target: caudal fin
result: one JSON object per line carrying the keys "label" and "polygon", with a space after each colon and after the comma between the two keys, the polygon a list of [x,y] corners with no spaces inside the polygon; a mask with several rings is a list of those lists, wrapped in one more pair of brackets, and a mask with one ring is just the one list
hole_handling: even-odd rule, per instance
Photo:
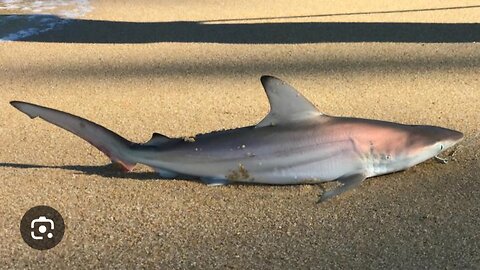
{"label": "caudal fin", "polygon": [[125,171],[131,171],[136,163],[130,159],[128,154],[130,147],[133,143],[104,127],[85,119],[68,113],[53,109],[29,103],[18,101],[11,101],[10,104],[27,115],[32,119],[38,117],[71,132],[85,140],[107,155],[112,161],[112,162],[120,164]]}

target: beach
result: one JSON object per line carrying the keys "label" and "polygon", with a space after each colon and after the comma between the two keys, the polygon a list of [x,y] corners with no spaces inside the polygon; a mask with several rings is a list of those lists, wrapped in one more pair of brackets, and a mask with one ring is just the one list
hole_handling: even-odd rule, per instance
{"label": "beach", "polygon": [[[160,1],[156,2],[90,1],[91,10],[53,30],[0,44],[0,136],[2,144],[0,155],[0,213],[1,227],[0,266],[7,268],[263,268],[382,268],[475,269],[480,265],[479,206],[480,198],[480,96],[479,83],[480,61],[480,8],[472,1],[448,1],[404,3],[349,1],[322,4],[317,1],[304,1],[301,6],[282,1],[201,1]],[[133,172],[125,173],[111,166],[108,158],[86,142],[71,134],[39,119],[32,120],[11,106],[9,101],[20,100],[58,109],[95,121],[134,142],[146,142],[156,132],[172,137],[186,137],[217,130],[255,125],[269,112],[268,101],[259,79],[264,74],[276,76],[288,82],[326,114],[385,120],[402,123],[435,125],[462,131],[466,137],[456,148],[452,160],[446,164],[430,160],[402,172],[367,179],[360,187],[325,203],[316,204],[322,189],[320,185],[275,186],[259,185],[235,185],[208,187],[200,182],[183,179],[163,180],[147,166],[138,165]],[[66,228],[63,240],[51,250],[40,251],[27,247],[20,234],[19,225],[24,212],[37,205],[50,205],[62,214]]]}

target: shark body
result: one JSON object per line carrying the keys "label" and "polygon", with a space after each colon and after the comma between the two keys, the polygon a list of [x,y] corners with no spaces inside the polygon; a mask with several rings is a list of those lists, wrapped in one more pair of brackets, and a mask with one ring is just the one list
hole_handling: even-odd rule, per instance
{"label": "shark body", "polygon": [[286,184],[308,184],[332,181],[339,181],[342,185],[323,194],[320,200],[324,201],[357,186],[366,178],[403,170],[433,157],[459,142],[463,137],[462,132],[434,126],[410,125],[367,119],[328,116],[320,112],[292,87],[279,79],[271,76],[263,76],[261,80],[270,102],[271,111],[258,125],[197,135],[194,139],[171,138],[155,133],[150,141],[140,144],[131,142],[104,127],[77,116],[37,105],[13,100],[12,105],[32,118],[39,117],[71,132],[84,139],[103,152],[115,163],[119,164],[129,172],[138,162],[154,168],[163,178],[170,178],[186,176],[199,178],[209,185],[222,185],[231,182],[240,182],[281,185]]}

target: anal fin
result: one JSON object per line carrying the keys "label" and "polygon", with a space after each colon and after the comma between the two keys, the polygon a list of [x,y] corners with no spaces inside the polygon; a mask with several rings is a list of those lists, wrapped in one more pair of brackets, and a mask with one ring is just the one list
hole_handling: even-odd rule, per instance
{"label": "anal fin", "polygon": [[208,186],[222,186],[230,184],[228,180],[223,178],[205,177],[201,177],[200,180]]}

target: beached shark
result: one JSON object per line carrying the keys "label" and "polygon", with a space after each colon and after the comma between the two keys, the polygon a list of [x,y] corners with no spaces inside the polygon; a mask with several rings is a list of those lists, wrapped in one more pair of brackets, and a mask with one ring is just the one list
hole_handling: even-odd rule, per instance
{"label": "beached shark", "polygon": [[323,193],[319,201],[324,201],[357,186],[366,178],[404,170],[433,157],[459,142],[464,137],[461,132],[440,127],[421,125],[410,125],[376,120],[330,116],[322,113],[311,103],[291,86],[279,79],[271,76],[262,76],[261,80],[270,103],[270,113],[257,125],[197,135],[193,138],[169,138],[156,132],[147,143],[134,143],[95,123],[68,113],[20,101],[11,101],[12,105],[32,118],[38,117],[69,131],[87,141],[104,153],[115,163],[120,164],[126,171],[130,171],[138,163],[150,166],[158,172],[162,178],[198,178],[210,185],[223,185],[232,182],[237,182],[282,185],[320,183],[330,181],[338,181],[341,185]]}

